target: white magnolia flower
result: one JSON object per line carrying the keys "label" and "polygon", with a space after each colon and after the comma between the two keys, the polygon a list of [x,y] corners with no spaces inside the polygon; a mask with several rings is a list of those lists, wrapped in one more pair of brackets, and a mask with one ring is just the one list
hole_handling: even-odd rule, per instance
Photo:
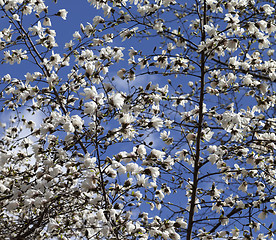
{"label": "white magnolia flower", "polygon": [[45,16],[43,23],[44,26],[51,26],[51,22],[50,18],[46,17]]}
{"label": "white magnolia flower", "polygon": [[174,121],[173,120],[165,119],[165,121],[164,122],[166,127],[170,128],[172,124]]}
{"label": "white magnolia flower", "polygon": [[176,223],[181,227],[179,228],[183,228],[186,229],[188,224],[187,224],[186,220],[185,222],[183,218],[177,218],[175,222]]}
{"label": "white magnolia flower", "polygon": [[[266,240],[268,237],[268,235],[263,235],[265,234],[262,233],[258,234],[258,235],[256,239],[257,240]],[[270,237],[270,239],[271,239],[271,238]]]}
{"label": "white magnolia flower", "polygon": [[214,133],[215,132],[212,132],[210,128],[205,128],[202,133],[203,133],[203,139],[207,141],[208,143],[210,141]]}
{"label": "white magnolia flower", "polygon": [[259,44],[259,46],[258,44],[259,49],[269,48],[270,44],[271,44],[269,40],[268,39],[269,36],[267,35],[263,36],[265,35],[261,36],[260,36],[258,40]]}
{"label": "white magnolia flower", "polygon": [[129,49],[129,57],[132,59],[134,59],[134,56],[137,55],[138,52],[132,47]]}
{"label": "white magnolia flower", "polygon": [[217,201],[217,202],[212,204],[212,210],[214,210],[218,213],[219,213],[223,210],[223,206],[224,206],[221,202]]}
{"label": "white magnolia flower", "polygon": [[101,208],[100,211],[99,209],[96,215],[98,220],[105,222],[106,222],[106,218],[104,212],[103,208],[102,210]]}
{"label": "white magnolia flower", "polygon": [[212,37],[217,35],[217,32],[218,26],[215,27],[211,22],[209,25],[204,25],[204,29],[209,36]]}
{"label": "white magnolia flower", "polygon": [[8,190],[9,190],[0,180],[0,192],[3,193]]}
{"label": "white magnolia flower", "polygon": [[89,101],[91,102],[86,102],[84,105],[85,109],[84,110],[84,114],[92,115],[96,112],[97,108],[97,104],[93,101]]}
{"label": "white magnolia flower", "polygon": [[263,7],[262,5],[260,9],[264,9],[262,10],[265,11],[266,14],[269,15],[273,14],[275,11],[275,9],[268,4],[264,4]]}
{"label": "white magnolia flower", "polygon": [[126,167],[120,163],[119,164],[119,165],[117,169],[117,172],[120,174],[125,174],[126,172]]}
{"label": "white magnolia flower", "polygon": [[239,41],[236,39],[231,39],[233,40],[229,40],[227,43],[227,49],[232,52],[235,52],[237,49],[239,45]]}
{"label": "white magnolia flower", "polygon": [[62,172],[62,167],[61,166],[57,164],[57,166],[56,164],[53,168],[49,168],[49,172],[52,177],[55,177]]}
{"label": "white magnolia flower", "polygon": [[194,141],[196,140],[196,134],[193,133],[189,133],[186,137],[188,142],[190,142],[190,144]]}
{"label": "white magnolia flower", "polygon": [[242,83],[247,86],[250,86],[252,83],[252,77],[254,77],[250,74],[245,74],[247,75],[243,76],[243,80]]}
{"label": "white magnolia flower", "polygon": [[72,123],[76,129],[82,130],[82,125],[83,127],[84,122],[79,115],[73,115],[71,118]]}
{"label": "white magnolia flower", "polygon": [[34,27],[29,27],[28,29],[31,33],[32,31],[32,35],[38,35],[39,37],[43,37],[44,28],[42,26],[40,21],[38,21],[37,25],[32,26]]}
{"label": "white magnolia flower", "polygon": [[236,204],[237,202],[237,207],[243,209],[245,208],[245,204],[241,201],[237,201]]}
{"label": "white magnolia flower", "polygon": [[130,114],[131,113],[125,113],[127,114],[123,114],[123,116],[119,118],[120,125],[121,124],[128,124],[126,125],[130,124],[135,121],[135,117]]}
{"label": "white magnolia flower", "polygon": [[276,208],[276,195],[274,198],[270,200],[271,204],[270,207],[271,205],[272,209]]}
{"label": "white magnolia flower", "polygon": [[74,44],[74,43],[71,39],[70,42],[65,43],[65,47],[63,48],[66,48],[70,50],[72,50],[72,48]]}
{"label": "white magnolia flower", "polygon": [[188,154],[189,152],[185,149],[182,150],[177,152],[176,151],[176,155],[178,155],[178,159],[180,160],[184,160]]}
{"label": "white magnolia flower", "polygon": [[14,200],[10,201],[8,205],[6,207],[8,211],[12,211],[16,209],[19,205],[18,201],[17,200]]}
{"label": "white magnolia flower", "polygon": [[62,10],[58,10],[60,11],[56,14],[59,16],[65,20],[66,20],[66,19],[68,12],[64,9],[60,9]]}
{"label": "white magnolia flower", "polygon": [[212,154],[213,152],[214,154],[217,150],[217,146],[216,145],[212,145],[208,147],[207,151]]}
{"label": "white magnolia flower", "polygon": [[219,158],[219,156],[215,154],[210,154],[208,158],[209,161],[213,164],[215,164]]}
{"label": "white magnolia flower", "polygon": [[253,228],[255,232],[259,231],[260,229],[261,224],[259,222],[255,222],[253,221],[249,224],[250,228]]}
{"label": "white magnolia flower", "polygon": [[155,23],[153,27],[153,29],[157,31],[158,32],[162,32],[163,30],[163,22],[161,21],[155,21]]}
{"label": "white magnolia flower", "polygon": [[267,52],[268,57],[269,56],[272,56],[274,54],[275,50],[273,49],[269,49]]}
{"label": "white magnolia flower", "polygon": [[154,149],[151,151],[151,154],[159,160],[163,160],[163,156],[164,157],[166,153],[165,152]]}
{"label": "white magnolia flower", "polygon": [[220,219],[220,221],[223,226],[228,225],[229,221],[229,220],[230,219],[225,216],[221,216]]}
{"label": "white magnolia flower", "polygon": [[[198,212],[201,208],[201,205],[198,203],[200,203],[199,199],[196,199],[195,202],[195,206],[194,210],[197,214]],[[189,203],[191,202],[189,202],[187,207],[186,208],[189,212],[190,210],[191,204]]]}
{"label": "white magnolia flower", "polygon": [[19,15],[17,14],[13,14],[13,19],[16,21],[20,21]]}
{"label": "white magnolia flower", "polygon": [[94,99],[98,94],[97,95],[97,91],[95,87],[95,86],[90,87],[92,88],[86,88],[84,89],[84,93],[81,94],[85,96],[85,99]]}
{"label": "white magnolia flower", "polygon": [[137,186],[142,186],[146,188],[149,186],[148,179],[149,181],[149,177],[145,177],[147,176],[144,174],[140,174],[142,175],[137,174],[136,177],[137,183],[136,181]]}
{"label": "white magnolia flower", "polygon": [[32,7],[28,5],[25,5],[23,8],[23,13],[24,15],[28,15],[32,13]]}
{"label": "white magnolia flower", "polygon": [[269,87],[267,83],[266,85],[265,81],[264,83],[262,83],[257,87],[259,88],[261,93],[263,94],[261,95],[265,95],[267,92]]}
{"label": "white magnolia flower", "polygon": [[140,168],[138,164],[136,163],[128,163],[126,166],[126,171],[135,175],[135,173],[138,173]]}
{"label": "white magnolia flower", "polygon": [[137,150],[137,154],[138,154],[143,157],[146,155],[146,149],[144,145],[142,144],[138,146]]}
{"label": "white magnolia flower", "polygon": [[258,219],[259,218],[263,220],[268,216],[268,211],[266,209],[262,209],[264,210],[258,215]]}
{"label": "white magnolia flower", "polygon": [[63,124],[63,128],[67,133],[71,133],[75,131],[75,129],[71,121],[67,121],[67,122]]}
{"label": "white magnolia flower", "polygon": [[124,74],[126,73],[126,69],[123,68],[121,69],[117,72],[117,76],[121,78],[122,79],[124,79]]}
{"label": "white magnolia flower", "polygon": [[59,227],[59,226],[55,219],[51,218],[50,217],[47,229],[50,233],[51,232]]}
{"label": "white magnolia flower", "polygon": [[132,233],[135,228],[135,225],[131,222],[127,222],[126,225],[126,230],[130,235]]}
{"label": "white magnolia flower", "polygon": [[232,231],[232,236],[235,237],[239,237],[239,233],[240,233],[239,229],[235,228],[236,229],[232,229],[231,233]]}
{"label": "white magnolia flower", "polygon": [[104,23],[105,22],[103,18],[100,16],[95,16],[93,19],[93,24],[96,26],[101,23]]}
{"label": "white magnolia flower", "polygon": [[86,62],[84,66],[85,70],[86,70],[85,73],[87,77],[91,77],[95,71],[95,64],[92,62]]}
{"label": "white magnolia flower", "polygon": [[159,168],[157,167],[149,167],[145,170],[149,170],[150,172],[151,177],[152,175],[153,180],[156,180],[159,175],[160,175]]}
{"label": "white magnolia flower", "polygon": [[77,31],[75,31],[73,35],[74,39],[76,39],[80,41],[81,40],[81,36],[79,32]]}
{"label": "white magnolia flower", "polygon": [[160,127],[164,126],[163,125],[163,120],[161,118],[154,116],[153,116],[151,120],[151,123],[154,128],[158,131],[160,131]]}
{"label": "white magnolia flower", "polygon": [[158,190],[155,192],[155,196],[159,198],[160,200],[164,199],[165,196],[163,192],[161,191],[163,190]]}
{"label": "white magnolia flower", "polygon": [[124,98],[121,93],[116,93],[112,98],[112,102],[115,107],[120,109],[121,108],[123,107],[124,103]]}
{"label": "white magnolia flower", "polygon": [[248,183],[244,181],[239,187],[238,190],[240,190],[244,192],[247,192]]}
{"label": "white magnolia flower", "polygon": [[93,166],[93,165],[96,161],[96,158],[94,157],[91,158],[89,155],[90,154],[86,154],[84,158],[84,163],[85,167],[89,168]]}

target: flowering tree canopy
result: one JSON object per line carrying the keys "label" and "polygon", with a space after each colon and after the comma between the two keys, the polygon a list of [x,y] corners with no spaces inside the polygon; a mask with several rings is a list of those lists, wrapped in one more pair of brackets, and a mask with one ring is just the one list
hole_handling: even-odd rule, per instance
{"label": "flowering tree canopy", "polygon": [[276,231],[274,224],[276,212],[276,136],[275,93],[276,67],[274,52],[276,33],[275,1],[270,0],[102,0],[74,1],[95,13],[87,23],[80,22],[80,27],[72,32],[71,39],[60,38],[63,33],[58,24],[66,26],[68,1],[24,0],[0,0],[1,97],[0,174],[0,239],[141,239],[272,239]]}

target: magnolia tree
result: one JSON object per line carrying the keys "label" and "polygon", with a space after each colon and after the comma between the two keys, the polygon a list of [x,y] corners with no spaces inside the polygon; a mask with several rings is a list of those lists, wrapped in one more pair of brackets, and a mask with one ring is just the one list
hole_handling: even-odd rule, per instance
{"label": "magnolia tree", "polygon": [[9,239],[219,239],[272,239],[276,232],[274,224],[276,210],[276,172],[275,149],[276,135],[275,100],[276,62],[273,58],[276,28],[275,15],[275,2],[271,0],[191,0],[187,1],[169,0],[90,0],[77,2],[96,14],[86,23],[80,23],[80,29],[74,29],[72,37],[60,43],[56,40],[65,30],[54,26],[62,23],[66,29],[67,7],[70,1],[18,0],[0,0],[1,16],[0,46],[1,50],[1,114],[0,167],[0,239]]}

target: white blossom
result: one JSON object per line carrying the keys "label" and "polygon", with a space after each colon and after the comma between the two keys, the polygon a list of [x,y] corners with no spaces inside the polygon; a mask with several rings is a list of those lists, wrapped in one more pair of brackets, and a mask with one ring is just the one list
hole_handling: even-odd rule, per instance
{"label": "white blossom", "polygon": [[40,21],[38,21],[37,26],[29,27],[29,28],[28,30],[32,32],[32,35],[37,35],[42,38],[43,37],[44,29],[42,26]]}
{"label": "white blossom", "polygon": [[244,181],[245,182],[241,182],[243,183],[239,186],[238,190],[240,190],[244,192],[247,192],[248,183]]}
{"label": "white blossom", "polygon": [[10,201],[6,207],[8,211],[12,211],[16,209],[19,205],[17,201],[15,200],[11,200],[13,201]]}
{"label": "white blossom", "polygon": [[77,115],[73,115],[71,118],[71,121],[73,125],[76,129],[82,130],[82,125],[83,127],[84,122],[81,118],[81,117]]}
{"label": "white blossom", "polygon": [[265,209],[262,211],[261,212],[258,216],[258,218],[262,219],[263,220],[266,218],[268,213],[266,209]]}
{"label": "white blossom", "polygon": [[154,116],[151,118],[151,123],[154,128],[158,131],[160,131],[160,127],[164,126],[163,125],[163,122],[161,118]]}
{"label": "white blossom", "polygon": [[59,226],[56,221],[55,219],[51,218],[49,221],[47,229],[50,233],[51,232],[58,228]]}
{"label": "white blossom", "polygon": [[60,9],[57,14],[59,16],[63,19],[66,20],[68,12],[64,9]]}
{"label": "white blossom", "polygon": [[160,160],[163,160],[164,155],[165,157],[165,152],[154,149],[151,151],[151,154],[155,157]]}
{"label": "white blossom", "polygon": [[268,4],[264,4],[264,5],[260,7],[263,9],[263,12],[264,10],[267,15],[270,15],[274,12],[274,8],[272,7]]}
{"label": "white blossom", "polygon": [[117,76],[122,79],[124,79],[124,75],[126,72],[127,71],[123,68],[121,69],[117,72]]}
{"label": "white blossom", "polygon": [[122,108],[124,104],[124,98],[121,93],[116,93],[112,98],[112,102],[116,108]]}

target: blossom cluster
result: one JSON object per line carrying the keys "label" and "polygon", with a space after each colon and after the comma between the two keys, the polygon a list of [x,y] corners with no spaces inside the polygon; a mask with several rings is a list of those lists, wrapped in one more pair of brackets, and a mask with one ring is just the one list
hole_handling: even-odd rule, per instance
{"label": "blossom cluster", "polygon": [[273,218],[276,214],[275,147],[276,138],[275,95],[276,66],[274,51],[276,24],[274,16],[275,7],[268,1],[221,1],[217,0],[195,1],[155,0],[88,0],[86,6],[89,10],[97,12],[88,22],[79,24],[79,29],[74,29],[70,39],[63,39],[66,44],[56,41],[61,33],[56,24],[59,20],[66,26],[70,25],[66,4],[59,10],[55,4],[42,0],[0,0],[1,25],[0,36],[1,64],[9,70],[0,76],[1,95],[0,150],[0,236],[4,239],[171,239],[274,239]]}

